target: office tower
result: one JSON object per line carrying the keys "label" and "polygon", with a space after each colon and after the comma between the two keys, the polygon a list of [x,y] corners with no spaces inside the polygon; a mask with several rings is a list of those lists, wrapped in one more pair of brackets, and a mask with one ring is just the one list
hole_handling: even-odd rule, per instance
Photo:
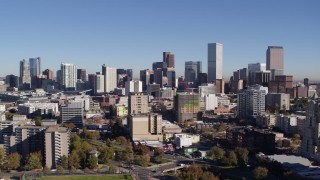
{"label": "office tower", "polygon": [[104,75],[100,74],[96,74],[94,77],[94,92],[95,94],[104,93],[104,85],[105,81],[104,79]]}
{"label": "office tower", "polygon": [[43,81],[47,79],[47,76],[45,75],[37,75],[35,76],[34,76],[30,79],[32,79],[31,88],[33,89],[42,88]]}
{"label": "office tower", "polygon": [[203,85],[198,87],[198,90],[200,97],[201,100],[204,100],[204,97],[207,95],[212,94],[216,94],[216,89],[215,84],[211,83],[207,84],[203,84]]}
{"label": "office tower", "polygon": [[208,78],[207,73],[199,73],[198,76],[198,86],[203,85],[201,84],[206,84],[208,82]]}
{"label": "office tower", "polygon": [[81,82],[86,82],[87,80],[87,78],[86,69],[77,69],[77,79],[83,81]]}
{"label": "office tower", "polygon": [[269,71],[264,71],[266,72],[260,71],[258,72],[256,72],[255,75],[255,84],[260,84],[258,85],[266,86],[267,88],[269,81],[270,83],[271,72]]}
{"label": "office tower", "polygon": [[132,69],[128,69],[126,70],[126,74],[127,76],[126,81],[131,81],[133,78],[133,70]]}
{"label": "office tower", "polygon": [[309,87],[309,79],[308,78],[304,78],[304,85],[307,87]]}
{"label": "office tower", "polygon": [[304,124],[303,135],[301,146],[301,154],[307,157],[312,158],[317,161],[319,162],[320,160],[320,154],[319,149],[320,143],[319,139],[320,133],[319,128],[320,130],[320,103],[320,99],[311,99],[313,100],[309,101],[308,107],[306,113],[306,119]]}
{"label": "office tower", "polygon": [[168,84],[167,82],[167,87],[175,88],[177,86],[176,81],[176,73],[174,68],[168,68],[167,74]]}
{"label": "office tower", "polygon": [[130,134],[133,141],[163,141],[162,128],[162,115],[160,114],[133,114],[129,116],[129,120],[128,121],[130,129]]}
{"label": "office tower", "polygon": [[148,95],[145,93],[131,93],[129,94],[128,103],[129,107],[128,108],[128,113],[131,114],[144,114],[149,112],[148,101]]}
{"label": "office tower", "polygon": [[161,88],[159,84],[152,83],[154,84],[150,84],[147,86],[147,90],[146,90],[148,95],[151,96],[153,96],[155,98],[159,98],[160,96],[160,92]]}
{"label": "office tower", "polygon": [[49,69],[47,69],[43,71],[42,74],[46,76],[47,79],[52,80],[53,80],[53,71]]}
{"label": "office tower", "polygon": [[77,76],[76,66],[72,64],[68,63],[62,63],[61,66],[61,84],[65,90],[76,90]]}
{"label": "office tower", "polygon": [[24,59],[21,61],[20,62],[20,83],[21,87],[25,88],[26,89],[30,89],[31,85],[31,79],[30,72],[29,61],[28,61]]}
{"label": "office tower", "polygon": [[127,96],[131,93],[135,93],[142,92],[142,81],[127,81],[125,84],[125,95]]}
{"label": "office tower", "polygon": [[267,62],[266,68],[271,71],[271,80],[274,80],[276,75],[283,75],[284,73],[284,54],[283,47],[279,46],[268,46],[268,48],[266,52],[266,64]]}
{"label": "office tower", "polygon": [[256,73],[259,72],[271,72],[266,70],[266,64],[264,63],[250,63],[252,64],[248,64],[248,85],[252,85],[256,84]]}
{"label": "office tower", "polygon": [[202,63],[199,61],[193,62],[195,61],[189,61],[185,62],[185,82],[189,82],[194,84],[195,87],[197,84],[198,78],[198,74],[201,73],[202,73]]}
{"label": "office tower", "polygon": [[168,68],[174,68],[175,66],[175,59],[174,54],[171,54],[171,52],[163,52],[163,62],[164,62],[166,63]]}
{"label": "office tower", "polygon": [[143,91],[146,91],[147,90],[147,86],[152,83],[153,83],[153,77],[154,73],[153,70],[145,69],[147,70],[141,70],[140,73],[140,81],[142,81]]}
{"label": "office tower", "polygon": [[50,169],[56,169],[59,164],[61,161],[62,156],[64,156],[68,157],[69,151],[70,133],[68,129],[64,127],[54,126],[50,126],[45,132],[44,138],[44,142],[45,148],[44,146],[45,155],[44,160],[45,158],[45,165]]}
{"label": "office tower", "polygon": [[161,68],[158,68],[153,70],[154,72],[154,83],[159,84],[161,88],[162,86],[163,88],[163,70]]}
{"label": "office tower", "polygon": [[216,79],[223,79],[223,45],[219,43],[209,43],[208,46],[208,82],[215,82]]}
{"label": "office tower", "polygon": [[112,67],[107,67],[104,63],[102,66],[102,75],[104,75],[105,84],[104,85],[104,91],[107,93],[113,91],[114,91],[114,90],[117,86],[117,69]]}
{"label": "office tower", "polygon": [[84,108],[83,102],[69,102],[68,104],[61,106],[60,110],[62,123],[72,123],[78,126],[82,126],[83,124],[83,114]]}
{"label": "office tower", "polygon": [[256,86],[251,86],[239,93],[237,98],[238,100],[238,117],[241,118],[253,118],[265,112],[265,97],[268,92],[267,88],[259,85],[254,85]]}
{"label": "office tower", "polygon": [[30,76],[33,77],[37,75],[40,75],[41,73],[41,61],[40,57],[36,57],[38,58],[29,58],[30,68]]}
{"label": "office tower", "polygon": [[216,89],[216,93],[223,94],[225,93],[225,81],[222,79],[216,79],[215,84]]}
{"label": "office tower", "polygon": [[183,123],[188,120],[197,120],[198,113],[200,108],[199,101],[199,94],[195,93],[192,93],[186,92],[184,93],[177,93],[177,95],[175,97],[175,109],[178,123]]}
{"label": "office tower", "polygon": [[9,87],[12,88],[14,87],[17,88],[19,87],[19,77],[11,74],[12,75],[7,75],[6,78],[6,85],[7,83]]}

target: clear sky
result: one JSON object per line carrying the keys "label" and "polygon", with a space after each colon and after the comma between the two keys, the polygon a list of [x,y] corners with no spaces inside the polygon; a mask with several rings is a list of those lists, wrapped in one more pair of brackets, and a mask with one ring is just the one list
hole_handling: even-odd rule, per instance
{"label": "clear sky", "polygon": [[219,42],[224,45],[224,77],[228,79],[234,70],[246,67],[248,63],[265,62],[267,46],[275,45],[284,47],[285,55],[285,74],[294,75],[295,81],[308,77],[312,80],[320,80],[320,0],[299,1],[291,0],[240,0],[223,0],[218,1],[212,0],[97,0],[55,0],[51,1],[37,0],[20,1],[0,0],[0,77],[12,73],[18,75],[19,69],[19,61],[25,58],[41,56],[42,60],[42,71],[46,68],[58,70],[61,62],[75,63],[79,68],[86,68],[88,73],[94,73],[101,70],[101,64],[119,68],[132,68],[136,77],[141,69],[151,68],[152,62],[162,61],[162,51],[170,51],[175,54],[177,71],[179,75],[183,74],[185,61],[203,61],[203,71],[207,73],[207,43]]}

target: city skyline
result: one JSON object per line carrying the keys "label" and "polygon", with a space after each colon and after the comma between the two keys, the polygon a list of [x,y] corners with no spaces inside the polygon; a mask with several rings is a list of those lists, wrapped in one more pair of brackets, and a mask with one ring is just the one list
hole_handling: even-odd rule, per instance
{"label": "city skyline", "polygon": [[[162,61],[162,53],[168,51],[175,55],[175,64],[177,71],[177,77],[183,75],[185,61],[201,61],[205,73],[207,69],[207,44],[218,42],[224,44],[223,61],[223,76],[226,82],[235,70],[247,67],[249,63],[266,63],[265,52],[269,46],[281,46],[285,49],[284,56],[284,74],[293,75],[295,80],[301,80],[306,77],[312,80],[320,80],[316,70],[320,54],[317,43],[320,39],[319,32],[320,23],[316,20],[320,13],[316,8],[320,3],[316,1],[301,2],[295,1],[276,1],[261,2],[249,1],[228,3],[203,1],[197,2],[186,1],[182,4],[177,2],[170,2],[168,8],[158,8],[166,2],[149,2],[145,1],[133,2],[112,2],[96,1],[92,3],[82,1],[54,2],[30,1],[17,3],[7,2],[0,2],[0,11],[2,15],[1,23],[2,29],[0,46],[2,50],[0,60],[7,66],[0,66],[0,77],[11,74],[19,75],[19,60],[35,57],[41,57],[41,69],[47,69],[58,70],[61,62],[73,63],[79,68],[85,68],[88,74],[98,72],[102,64],[112,67],[133,69],[135,79],[139,76],[140,70],[152,68],[152,63]],[[273,6],[271,2],[276,2],[278,6]],[[38,11],[29,11],[35,7]]]}

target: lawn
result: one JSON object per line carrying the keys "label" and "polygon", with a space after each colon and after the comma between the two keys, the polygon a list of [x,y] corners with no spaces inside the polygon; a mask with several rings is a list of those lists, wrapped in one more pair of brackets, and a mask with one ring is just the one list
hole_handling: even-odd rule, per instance
{"label": "lawn", "polygon": [[126,180],[126,179],[130,180],[134,179],[129,175],[101,175],[93,176],[95,175],[92,175],[88,176],[48,176],[40,178],[39,180]]}

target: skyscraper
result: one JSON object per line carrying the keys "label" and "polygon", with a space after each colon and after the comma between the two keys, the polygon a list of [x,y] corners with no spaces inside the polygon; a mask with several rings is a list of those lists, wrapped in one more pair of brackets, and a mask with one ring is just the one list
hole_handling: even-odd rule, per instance
{"label": "skyscraper", "polygon": [[31,81],[30,70],[29,61],[28,61],[24,59],[21,61],[20,62],[20,85],[24,88],[29,89],[31,86]]}
{"label": "skyscraper", "polygon": [[36,57],[38,58],[29,58],[30,68],[30,76],[33,77],[39,75],[41,75],[41,61],[40,57]]}
{"label": "skyscraper", "polygon": [[202,73],[202,65],[200,61],[188,61],[186,62],[185,63],[185,81],[188,82],[193,82],[194,85],[198,84],[197,83],[198,78],[198,74]]}
{"label": "skyscraper", "polygon": [[114,90],[117,86],[117,70],[116,68],[108,67],[104,64],[102,66],[102,73],[104,76],[105,83],[104,86],[104,91],[107,92],[114,91]]}
{"label": "skyscraper", "polygon": [[77,70],[75,65],[68,63],[62,63],[61,66],[61,80],[62,85],[65,90],[74,90],[76,89],[77,75]]}
{"label": "skyscraper", "polygon": [[209,43],[208,46],[208,82],[215,82],[216,79],[223,79],[223,45],[219,43]]}
{"label": "skyscraper", "polygon": [[77,79],[82,80],[80,81],[86,82],[87,80],[87,78],[86,69],[77,69]]}
{"label": "skyscraper", "polygon": [[53,71],[49,69],[47,69],[43,71],[42,74],[47,76],[46,77],[46,78],[52,80],[53,80]]}
{"label": "skyscraper", "polygon": [[266,52],[266,64],[267,62],[266,68],[271,71],[271,80],[274,80],[276,75],[283,75],[284,73],[284,56],[283,47],[279,46],[268,46],[268,48]]}
{"label": "skyscraper", "polygon": [[168,68],[174,68],[175,66],[175,59],[174,54],[171,54],[171,52],[163,52],[163,62],[166,62]]}

